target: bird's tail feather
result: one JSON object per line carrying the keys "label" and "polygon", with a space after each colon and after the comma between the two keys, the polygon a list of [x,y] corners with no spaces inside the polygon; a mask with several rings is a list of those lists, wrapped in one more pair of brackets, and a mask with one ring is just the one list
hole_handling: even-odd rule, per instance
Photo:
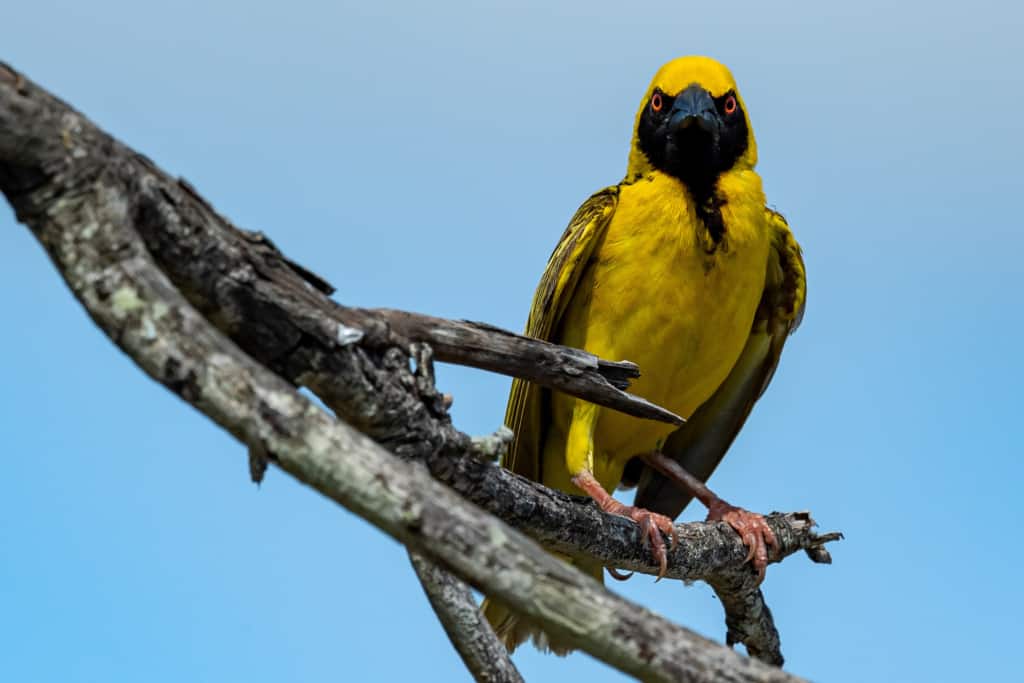
{"label": "bird's tail feather", "polygon": [[[535,624],[508,607],[503,603],[487,596],[481,606],[482,612],[509,653],[514,652],[517,647],[528,639],[532,640],[535,646],[543,652],[550,652],[560,656],[569,655],[575,648],[550,636]],[[572,561],[558,554],[557,556],[589,574],[599,581],[603,581],[603,567],[599,564],[591,566]]]}

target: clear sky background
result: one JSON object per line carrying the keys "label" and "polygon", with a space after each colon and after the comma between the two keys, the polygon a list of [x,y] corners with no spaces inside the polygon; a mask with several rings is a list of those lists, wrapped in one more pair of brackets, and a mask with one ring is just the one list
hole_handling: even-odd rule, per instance
{"label": "clear sky background", "polygon": [[[769,201],[787,216],[805,251],[810,284],[807,313],[771,387],[711,483],[727,498],[754,510],[811,510],[824,529],[846,532],[829,568],[796,556],[770,568],[764,588],[781,632],[788,669],[821,681],[985,680],[1014,672],[1021,610],[1022,434],[1020,417],[1022,311],[1022,14],[1008,2],[697,3],[625,2],[361,3],[303,0],[263,7],[241,2],[35,1],[6,4],[0,28],[1,58],[72,103],[93,120],[170,171],[184,176],[238,225],[265,231],[292,257],[329,279],[344,303],[396,307],[520,328],[547,256],[579,202],[623,175],[633,115],[652,73],[667,59],[689,53],[712,54],[732,67],[753,119]],[[349,513],[273,470],[259,490],[249,482],[243,448],[139,371],[88,321],[33,238],[0,206],[0,290],[4,307],[0,357],[4,466],[0,482],[0,679],[8,681],[248,681],[469,680],[421,593],[401,547]],[[709,588],[637,578],[613,588],[712,638],[723,639],[722,610]],[[454,419],[468,433],[490,432],[501,423],[509,380],[477,371],[445,367],[438,382],[455,396]],[[528,681],[620,681],[624,677],[582,654],[563,660],[524,649],[515,657]]]}

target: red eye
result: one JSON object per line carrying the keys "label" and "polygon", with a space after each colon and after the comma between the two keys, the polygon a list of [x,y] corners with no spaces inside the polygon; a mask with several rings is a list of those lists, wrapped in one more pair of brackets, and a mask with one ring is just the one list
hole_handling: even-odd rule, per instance
{"label": "red eye", "polygon": [[655,112],[661,111],[663,104],[663,99],[661,93],[655,92],[652,96],[650,102],[651,109]]}
{"label": "red eye", "polygon": [[728,115],[735,113],[738,107],[737,101],[734,96],[730,95],[725,101],[724,106],[724,112]]}

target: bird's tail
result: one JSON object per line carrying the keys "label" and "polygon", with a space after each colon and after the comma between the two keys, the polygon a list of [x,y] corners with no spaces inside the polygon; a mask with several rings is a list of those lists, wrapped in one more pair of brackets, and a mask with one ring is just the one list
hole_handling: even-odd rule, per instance
{"label": "bird's tail", "polygon": [[[560,656],[568,655],[574,648],[545,633],[540,627],[512,610],[502,603],[487,596],[481,606],[482,612],[509,653],[514,652],[517,647],[528,639],[532,640],[535,646],[543,652],[550,652]],[[599,581],[603,581],[603,567],[599,564],[584,564],[556,554],[556,556],[575,566]]]}

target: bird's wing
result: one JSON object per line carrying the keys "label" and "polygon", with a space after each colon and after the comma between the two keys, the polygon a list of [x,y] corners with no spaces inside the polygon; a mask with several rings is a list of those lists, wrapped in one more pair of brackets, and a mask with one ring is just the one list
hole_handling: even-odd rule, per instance
{"label": "bird's wing", "polygon": [[[707,480],[730,446],[752,409],[771,381],[787,337],[801,322],[804,310],[806,291],[805,270],[800,248],[781,214],[766,209],[768,222],[772,231],[772,247],[767,268],[765,287],[749,338],[736,364],[722,385],[689,419],[686,424],[670,435],[662,449],[664,454],[674,459],[702,481]],[[676,518],[692,497],[677,488],[661,474],[647,467],[641,475],[635,505]]]}
{"label": "bird's wing", "polygon": [[[525,334],[539,339],[551,341],[595,246],[609,223],[616,207],[619,191],[616,185],[594,194],[577,210],[550,257],[533,299]],[[541,387],[525,380],[515,379],[512,386],[504,423],[514,432],[514,438],[503,464],[510,470],[539,482],[542,471],[540,462],[544,433],[543,404],[548,398],[548,392]]]}

